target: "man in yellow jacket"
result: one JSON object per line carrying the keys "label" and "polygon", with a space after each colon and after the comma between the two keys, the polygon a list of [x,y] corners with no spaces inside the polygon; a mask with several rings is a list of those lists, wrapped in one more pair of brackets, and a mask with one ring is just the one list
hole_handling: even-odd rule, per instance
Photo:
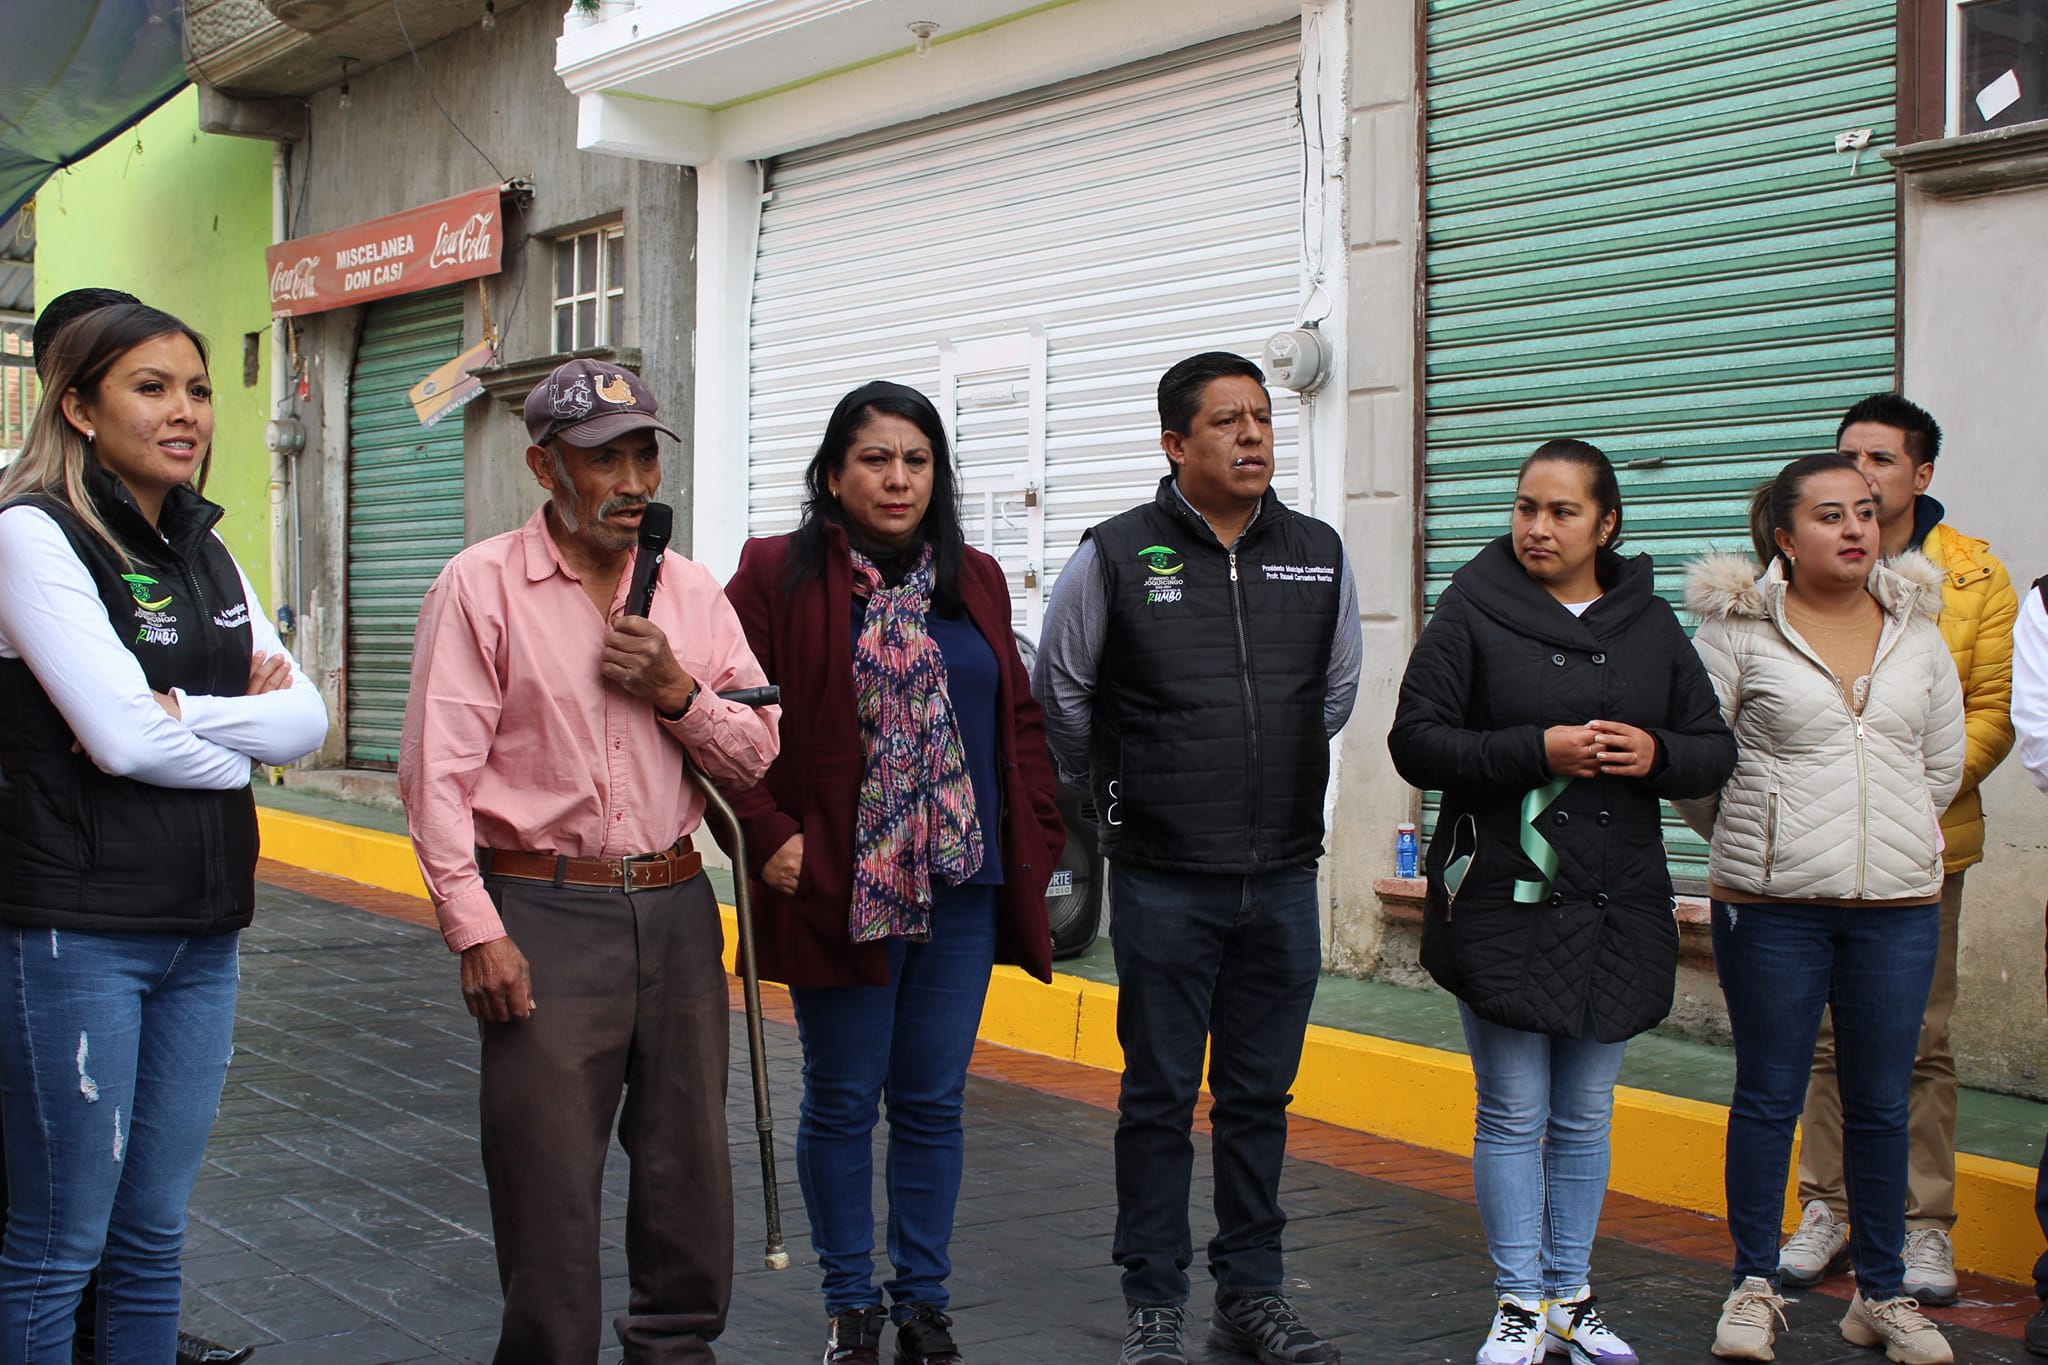
{"label": "man in yellow jacket", "polygon": [[[1950,1235],[1955,1218],[1955,1131],[1958,1084],[1950,1041],[1950,1018],[1956,998],[1958,927],[1966,868],[1982,859],[1985,835],[1979,785],[2012,749],[2012,636],[2019,602],[2005,568],[1984,543],[1943,522],[1944,508],[1928,494],[1940,445],[1940,427],[1926,411],[1895,393],[1867,397],[1849,410],[1838,427],[1837,451],[1856,460],[1878,499],[1882,554],[1889,558],[1916,547],[1945,572],[1940,628],[1954,658],[1964,692],[1967,748],[1961,788],[1941,820],[1946,878],[1941,900],[1940,946],[1910,1089],[1909,1135],[1910,1153],[1904,1292],[1928,1304],[1953,1304],[1958,1293]],[[1847,1264],[1840,1097],[1835,1078],[1833,1034],[1824,1024],[1804,1111],[1799,1168],[1800,1226],[1781,1250],[1780,1275],[1787,1285],[1806,1287]]]}

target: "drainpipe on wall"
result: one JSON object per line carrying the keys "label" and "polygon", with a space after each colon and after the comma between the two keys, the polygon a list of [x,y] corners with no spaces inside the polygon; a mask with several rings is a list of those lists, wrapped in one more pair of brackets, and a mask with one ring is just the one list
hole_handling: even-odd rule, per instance
{"label": "drainpipe on wall", "polygon": [[[271,440],[269,454],[270,600],[284,644],[291,648],[294,622],[288,578],[291,520],[287,500],[290,481],[289,458],[279,441]],[[270,418],[273,422],[283,415],[291,384],[288,318],[273,322],[270,386]],[[272,242],[285,241],[288,186],[288,144],[280,140],[273,144],[272,189]]]}

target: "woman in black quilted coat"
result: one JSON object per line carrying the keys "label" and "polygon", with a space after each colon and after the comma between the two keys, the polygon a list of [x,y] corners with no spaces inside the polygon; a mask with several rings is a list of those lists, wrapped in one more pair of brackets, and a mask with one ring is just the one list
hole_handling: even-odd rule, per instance
{"label": "woman in black quilted coat", "polygon": [[1410,657],[1389,742],[1396,768],[1411,785],[1444,793],[1428,857],[1422,964],[1458,1000],[1477,1083],[1474,1182],[1496,1272],[1497,1312],[1477,1365],[1526,1365],[1557,1349],[1583,1365],[1635,1365],[1631,1348],[1601,1320],[1590,1287],[1590,1250],[1606,1186],[1612,1093],[1626,1039],[1660,1022],[1671,1006],[1679,945],[1659,821],[1659,800],[1716,792],[1734,769],[1737,754],[1711,685],[1671,607],[1653,592],[1651,559],[1619,556],[1622,505],[1612,465],[1595,446],[1563,439],[1543,444],[1521,467],[1510,533],[1491,543],[1455,574]]}

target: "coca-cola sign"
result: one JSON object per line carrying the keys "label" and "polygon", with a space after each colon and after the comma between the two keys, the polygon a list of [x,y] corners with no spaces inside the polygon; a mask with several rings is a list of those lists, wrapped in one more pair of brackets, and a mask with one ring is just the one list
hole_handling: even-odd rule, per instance
{"label": "coca-cola sign", "polygon": [[438,233],[428,263],[430,268],[468,263],[483,259],[494,251],[495,238],[491,230],[498,213],[477,212],[457,228],[443,227]]}
{"label": "coca-cola sign", "polygon": [[292,262],[276,261],[272,265],[270,289],[273,301],[281,299],[295,301],[309,300],[317,297],[315,274],[320,258],[313,256],[303,256]]}
{"label": "coca-cola sign", "polygon": [[502,266],[503,237],[500,191],[494,186],[380,219],[276,244],[267,251],[273,317],[296,316],[397,295],[496,273]]}

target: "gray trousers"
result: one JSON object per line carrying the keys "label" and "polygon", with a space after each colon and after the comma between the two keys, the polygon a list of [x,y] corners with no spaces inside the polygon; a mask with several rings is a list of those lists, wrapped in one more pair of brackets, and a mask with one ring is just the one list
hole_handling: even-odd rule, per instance
{"label": "gray trousers", "polygon": [[536,1010],[525,1021],[481,1025],[481,1136],[504,1307],[495,1365],[590,1365],[601,1347],[603,1305],[600,1267],[601,1183],[614,1120],[631,1163],[625,1229],[630,1306],[613,1324],[628,1365],[710,1362],[729,1307],[733,1266],[732,1184],[725,1114],[729,1050],[729,1009],[715,896],[702,875],[676,887],[630,893],[505,878],[485,879],[509,935],[529,960]]}

